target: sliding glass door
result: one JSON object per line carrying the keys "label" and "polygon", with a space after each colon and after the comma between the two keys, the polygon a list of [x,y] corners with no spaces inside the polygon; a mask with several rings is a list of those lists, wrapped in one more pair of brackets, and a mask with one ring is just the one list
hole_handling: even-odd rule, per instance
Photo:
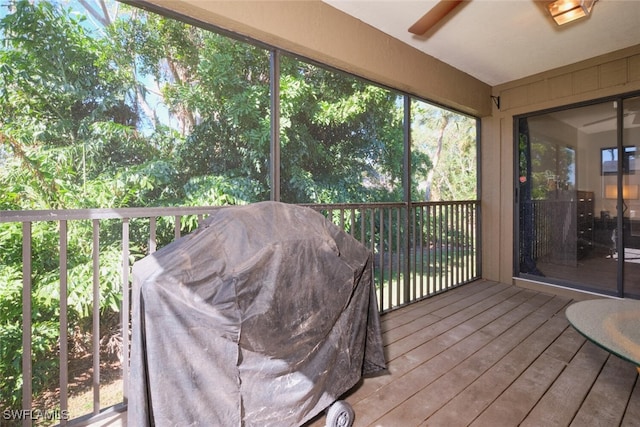
{"label": "sliding glass door", "polygon": [[516,120],[518,152],[516,192],[517,196],[517,231],[518,249],[515,269],[517,276],[610,295],[640,296],[640,207],[638,196],[640,181],[640,163],[636,172],[636,147],[640,141],[640,98],[619,98],[584,106],[521,117]]}
{"label": "sliding glass door", "polygon": [[621,196],[619,209],[622,213],[622,222],[617,227],[622,231],[618,253],[621,264],[621,273],[623,277],[624,295],[640,298],[640,168],[640,163],[637,159],[637,155],[640,154],[640,97],[623,100],[622,134],[623,146],[622,150],[623,156],[621,162],[622,174],[617,175],[622,178],[622,184],[617,186],[617,195]]}

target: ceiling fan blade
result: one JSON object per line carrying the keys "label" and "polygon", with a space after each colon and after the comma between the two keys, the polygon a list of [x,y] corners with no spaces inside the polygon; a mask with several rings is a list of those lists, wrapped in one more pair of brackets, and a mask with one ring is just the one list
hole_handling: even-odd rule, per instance
{"label": "ceiling fan blade", "polygon": [[434,26],[454,9],[464,0],[440,0],[434,7],[411,26],[408,31],[417,35],[422,35],[429,31]]}
{"label": "ceiling fan blade", "polygon": [[[607,117],[587,123],[583,124],[583,127],[586,127],[602,123],[608,121],[612,120],[617,119],[617,115]],[[638,114],[636,113],[631,112],[627,112],[623,114],[623,118],[625,118],[633,114],[634,114],[633,124],[640,124],[637,120],[638,120]]]}
{"label": "ceiling fan blade", "polygon": [[586,127],[587,127],[605,122],[616,119],[616,117],[618,116],[615,115],[611,116],[600,119],[586,123],[585,123],[581,126]]}

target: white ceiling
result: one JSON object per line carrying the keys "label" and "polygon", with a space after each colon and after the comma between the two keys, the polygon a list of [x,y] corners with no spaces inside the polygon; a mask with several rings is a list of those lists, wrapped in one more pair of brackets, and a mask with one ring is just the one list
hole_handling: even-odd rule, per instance
{"label": "white ceiling", "polygon": [[438,0],[322,0],[332,6],[486,83],[493,86],[566,65],[631,46],[640,44],[640,0],[598,0],[590,17],[559,27],[552,20],[546,11],[545,5],[549,1],[521,0],[466,0],[441,22],[424,36],[418,37],[406,31],[410,26],[436,4]]}

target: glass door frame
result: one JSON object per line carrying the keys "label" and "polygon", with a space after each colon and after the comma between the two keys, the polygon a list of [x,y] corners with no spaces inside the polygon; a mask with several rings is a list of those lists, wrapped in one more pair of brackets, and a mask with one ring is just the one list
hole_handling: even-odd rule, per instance
{"label": "glass door frame", "polygon": [[[640,97],[640,91],[636,91],[627,93],[541,110],[513,116],[513,136],[514,146],[513,167],[514,173],[513,178],[514,198],[513,213],[514,217],[513,226],[513,273],[514,277],[538,281],[572,289],[594,292],[593,288],[576,283],[550,277],[542,277],[526,273],[521,273],[521,232],[520,228],[521,222],[520,212],[521,206],[521,194],[520,177],[528,171],[520,171],[520,120],[551,113],[595,105],[608,102],[617,102],[616,115],[616,146],[619,153],[624,153],[624,101],[633,98]],[[624,236],[624,213],[625,205],[621,189],[624,184],[624,155],[618,155],[616,181],[617,190],[616,207],[616,228],[618,236]],[[600,292],[601,294],[621,297],[625,296],[624,278],[625,280],[624,238],[618,238],[615,243],[618,256],[616,268],[616,293]],[[530,150],[532,141],[527,141]],[[527,162],[531,162],[531,155]],[[530,169],[530,164],[526,165]],[[640,146],[640,143],[634,145]]]}

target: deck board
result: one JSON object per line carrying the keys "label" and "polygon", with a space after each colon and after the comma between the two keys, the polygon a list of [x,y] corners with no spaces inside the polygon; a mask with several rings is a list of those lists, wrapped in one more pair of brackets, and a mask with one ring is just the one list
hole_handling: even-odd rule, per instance
{"label": "deck board", "polygon": [[[526,297],[526,292],[519,292],[513,289],[504,289],[480,300],[480,296],[470,296],[461,301],[467,306],[462,307],[458,304],[458,311],[447,314],[441,312],[450,309],[445,308],[434,311],[432,315],[440,318],[437,322],[432,324],[427,328],[423,328],[387,346],[387,359],[390,363],[399,357],[404,357],[416,348],[426,345],[432,340],[440,336],[446,341],[454,339],[461,334],[467,334],[483,326],[484,319],[491,318],[498,315],[498,311],[508,309],[505,307],[493,308],[501,302],[513,296],[518,299]],[[481,292],[482,296],[486,296],[486,292]],[[475,318],[481,314],[484,318]],[[518,303],[514,300],[513,304]]]}
{"label": "deck board", "polygon": [[[501,406],[514,404],[514,408],[532,404],[529,400],[533,395],[530,385],[539,384],[539,379],[553,376],[562,367],[549,366],[544,362],[541,366],[537,360],[532,364],[530,360],[532,356],[532,352],[524,351],[525,346],[517,346],[506,356],[494,365],[463,391],[429,418],[429,425],[449,426],[454,424],[469,425],[488,407],[497,399],[501,399]],[[570,334],[563,333],[546,351],[547,355],[543,360],[547,362],[546,358],[555,356],[555,348],[576,345]],[[526,381],[524,386],[520,386],[515,380],[521,381],[517,377],[528,369],[528,374],[524,377]],[[533,374],[533,378],[529,379],[530,374]],[[518,400],[522,396],[522,403]],[[528,368],[531,363],[532,368]],[[507,392],[503,392],[506,388]]]}
{"label": "deck board", "polygon": [[[427,385],[434,381],[485,345],[491,338],[507,328],[513,322],[517,321],[523,315],[511,314],[512,319],[510,323],[496,325],[495,318],[501,314],[512,311],[520,306],[520,311],[531,310],[537,306],[534,302],[530,309],[525,308],[528,300],[535,300],[535,293],[530,291],[515,291],[515,293],[503,292],[494,295],[454,313],[435,324],[428,330],[423,330],[413,335],[422,338],[414,344],[414,348],[389,362],[389,369],[392,375],[383,378],[388,382],[371,394],[355,404],[354,409],[359,415],[356,419],[359,425],[368,425],[405,402]],[[411,405],[402,405],[403,414],[390,425],[410,425],[417,420],[406,420],[411,414]],[[501,304],[485,303],[500,299]],[[383,419],[379,423],[388,422]]]}
{"label": "deck board", "polygon": [[[354,426],[427,426],[431,427],[484,426],[613,426],[640,427],[640,381],[635,367],[587,341],[569,325],[563,312],[572,301],[566,298],[488,281],[479,281],[383,315],[382,319],[383,335],[389,370],[387,374],[365,379],[344,397],[353,407],[356,415]],[[324,427],[324,417],[319,415],[308,427]]]}
{"label": "deck board", "polygon": [[621,424],[621,427],[637,427],[640,423],[640,380],[637,379],[630,399],[625,412],[625,415]]}
{"label": "deck board", "polygon": [[583,343],[554,382],[521,424],[522,427],[554,426],[568,426],[575,415],[578,411],[607,358],[609,354],[591,343],[586,341],[572,329],[567,329],[567,334],[572,332],[578,342]]}
{"label": "deck board", "polygon": [[[526,301],[450,348],[434,359],[443,358],[447,363],[437,365],[440,370],[447,369],[447,373],[419,391],[399,407],[395,408],[379,420],[382,425],[418,425],[431,416],[435,411],[462,392],[485,372],[505,357],[511,349],[515,349],[529,334],[538,331],[542,317],[538,314],[545,309],[538,304],[544,303],[547,311],[556,312],[559,304],[552,304],[547,296],[538,295]],[[518,323],[520,328],[514,328]],[[545,342],[540,346],[547,346]]]}
{"label": "deck board", "polygon": [[[601,426],[615,426],[620,424],[632,390],[637,378],[630,374],[632,370],[628,363],[617,357],[609,356],[600,374],[597,378],[571,425],[572,426],[596,425]],[[593,420],[598,420],[595,424]],[[639,424],[640,420],[636,420]]]}
{"label": "deck board", "polygon": [[[484,383],[484,394],[489,386],[502,391],[498,398],[489,404],[479,417],[472,422],[471,426],[519,425],[562,371],[564,367],[562,363],[557,363],[551,354],[556,346],[563,345],[562,332],[567,329],[564,322],[556,321],[554,326],[548,324],[543,326],[530,336],[529,342],[525,342],[516,348],[506,357],[501,361],[499,369],[493,372],[493,381]],[[541,347],[549,346],[550,352],[544,351],[540,353]]]}

